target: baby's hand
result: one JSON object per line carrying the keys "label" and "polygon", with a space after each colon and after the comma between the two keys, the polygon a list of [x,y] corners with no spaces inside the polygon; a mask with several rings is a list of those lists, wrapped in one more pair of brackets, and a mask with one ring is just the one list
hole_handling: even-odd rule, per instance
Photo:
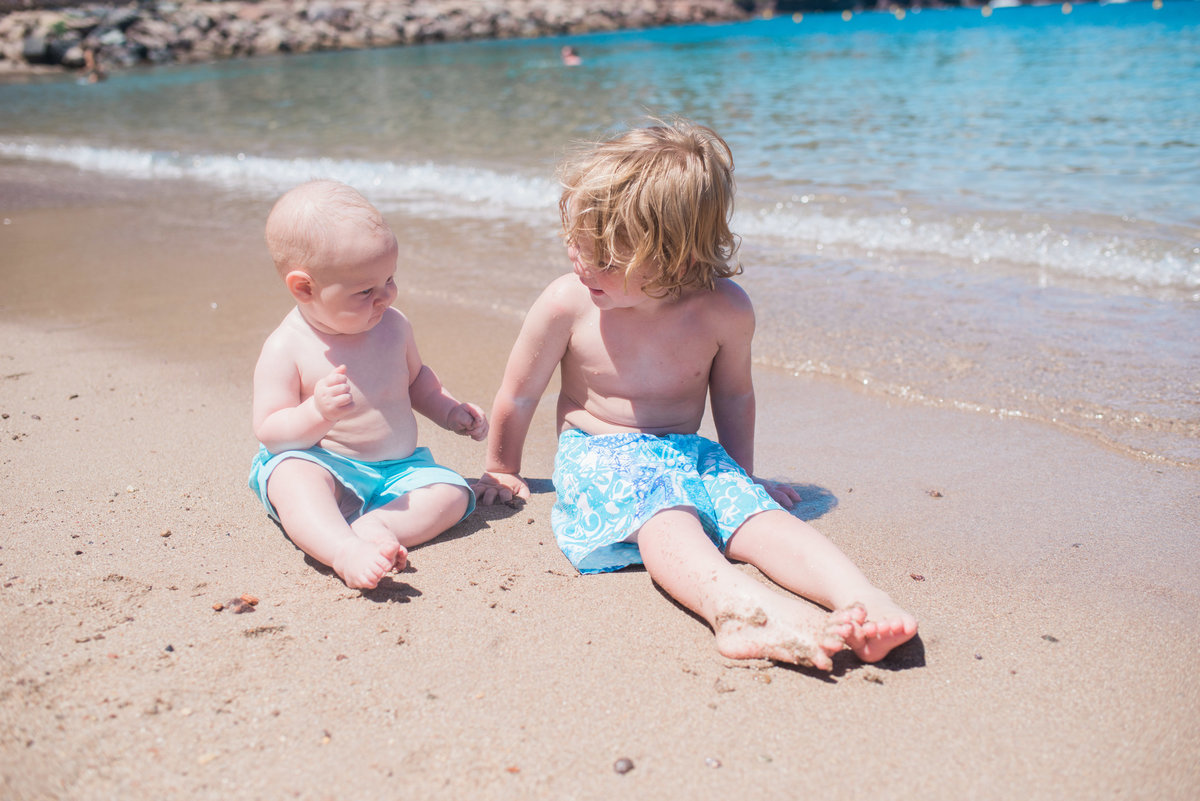
{"label": "baby's hand", "polygon": [[530,497],[530,492],[527,484],[519,475],[494,472],[485,472],[480,479],[472,484],[472,489],[475,493],[479,504],[483,506],[506,503],[510,503],[515,500],[528,501]]}
{"label": "baby's hand", "polygon": [[486,416],[482,409],[474,404],[464,402],[453,408],[448,416],[447,425],[448,429],[461,435],[468,436],[477,441],[481,441],[486,438],[489,426]]}
{"label": "baby's hand", "polygon": [[354,404],[345,365],[340,365],[329,374],[316,383],[313,396],[318,412],[328,421],[334,422],[343,418],[353,410]]}
{"label": "baby's hand", "polygon": [[765,479],[754,477],[753,480],[764,488],[770,496],[773,499],[786,509],[791,509],[800,499],[799,493],[790,485]]}

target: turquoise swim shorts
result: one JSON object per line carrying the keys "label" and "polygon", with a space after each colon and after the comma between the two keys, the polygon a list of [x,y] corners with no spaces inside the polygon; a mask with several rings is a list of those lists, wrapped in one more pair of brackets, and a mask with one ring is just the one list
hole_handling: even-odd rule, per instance
{"label": "turquoise swim shorts", "polygon": [[560,435],[553,480],[557,495],[551,522],[560,549],[581,573],[609,572],[642,562],[637,544],[625,541],[659,511],[676,507],[694,507],[706,534],[724,552],[737,529],[753,514],[782,507],[735,462],[719,444],[699,435],[652,435],[636,433],[592,435],[571,428]]}
{"label": "turquoise swim shorts", "polygon": [[[310,461],[327,469],[342,486],[358,499],[357,508],[347,513],[347,521],[351,522],[370,511],[384,506],[418,488],[440,483],[462,486],[468,490],[469,502],[463,519],[472,512],[475,506],[475,497],[468,484],[459,474],[434,462],[428,447],[417,447],[409,458],[376,462],[363,462],[317,447],[301,450],[293,450],[272,454],[262,445],[253,462],[249,479],[249,486],[261,500],[271,517],[278,521],[278,515],[267,497],[267,482],[274,468],[285,459],[294,458]],[[341,506],[346,512],[346,503]]]}

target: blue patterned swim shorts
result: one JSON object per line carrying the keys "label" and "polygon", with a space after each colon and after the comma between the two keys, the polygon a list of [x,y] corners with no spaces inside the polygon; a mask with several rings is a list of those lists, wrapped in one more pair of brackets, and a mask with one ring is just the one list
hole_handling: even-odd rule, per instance
{"label": "blue patterned swim shorts", "polygon": [[637,544],[625,541],[659,511],[676,507],[694,507],[706,534],[723,552],[737,529],[753,514],[781,507],[733,461],[721,445],[699,435],[654,435],[635,433],[593,435],[571,428],[560,435],[553,480],[557,495],[551,522],[560,549],[581,573],[609,572],[642,562]]}
{"label": "blue patterned swim shorts", "polygon": [[469,504],[463,519],[473,511],[476,499],[465,479],[453,471],[434,462],[428,447],[418,447],[408,458],[376,462],[360,461],[317,447],[301,450],[289,450],[274,455],[261,445],[251,467],[249,486],[261,500],[271,517],[278,521],[278,515],[267,497],[267,484],[270,475],[278,464],[289,458],[297,458],[312,462],[326,468],[344,488],[359,499],[355,507],[347,516],[348,523],[373,510],[384,506],[418,488],[440,483],[462,486],[468,490]]}

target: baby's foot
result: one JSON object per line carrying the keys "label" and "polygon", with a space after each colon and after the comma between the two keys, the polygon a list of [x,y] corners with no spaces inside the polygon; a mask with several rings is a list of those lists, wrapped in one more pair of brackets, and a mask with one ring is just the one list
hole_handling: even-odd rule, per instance
{"label": "baby's foot", "polygon": [[726,657],[737,659],[757,658],[808,666],[827,671],[832,669],[832,655],[844,649],[846,640],[864,620],[866,611],[857,606],[829,613],[822,612],[789,599],[781,598],[770,603],[756,604],[748,602],[718,613],[714,627],[719,652]]}
{"label": "baby's foot", "polygon": [[866,610],[866,619],[853,627],[853,631],[845,639],[846,643],[864,663],[881,661],[891,650],[915,637],[918,627],[915,617],[898,606],[882,591],[873,597],[861,600],[861,604]]}
{"label": "baby's foot", "polygon": [[387,542],[378,542],[370,541],[351,535],[344,540],[332,565],[334,570],[350,588],[369,589],[376,587],[383,576],[399,563],[403,566],[406,562],[406,552],[395,541]]}

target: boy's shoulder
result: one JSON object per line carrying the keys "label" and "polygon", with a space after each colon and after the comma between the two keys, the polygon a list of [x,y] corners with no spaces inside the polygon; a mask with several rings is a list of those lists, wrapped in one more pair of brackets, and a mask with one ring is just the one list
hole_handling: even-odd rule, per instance
{"label": "boy's shoulder", "polygon": [[542,292],[535,305],[541,308],[542,312],[556,318],[573,317],[592,308],[588,290],[573,273],[566,273],[553,280]]}
{"label": "boy's shoulder", "polygon": [[696,288],[685,291],[681,298],[688,306],[691,313],[711,312],[720,318],[753,315],[753,305],[746,291],[734,281],[728,278],[716,278],[712,289],[704,288]]}

